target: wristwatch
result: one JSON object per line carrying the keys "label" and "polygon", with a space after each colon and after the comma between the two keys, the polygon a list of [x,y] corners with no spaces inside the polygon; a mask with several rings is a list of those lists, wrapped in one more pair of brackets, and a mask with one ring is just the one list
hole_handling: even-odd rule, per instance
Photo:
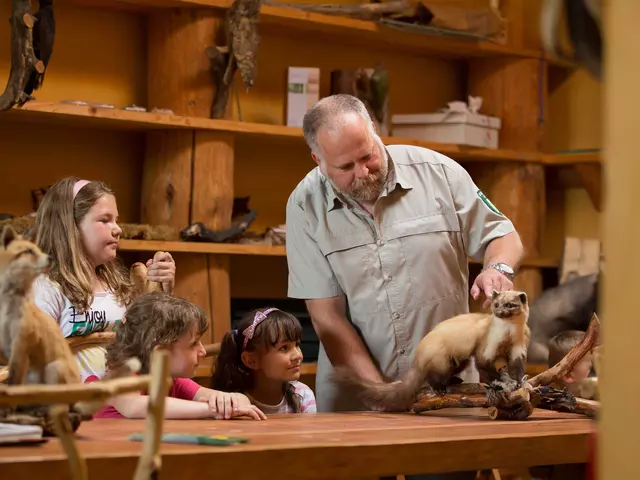
{"label": "wristwatch", "polygon": [[485,268],[485,270],[491,268],[492,268],[498,271],[504,275],[512,282],[515,276],[515,272],[514,269],[505,263],[496,263],[490,265]]}

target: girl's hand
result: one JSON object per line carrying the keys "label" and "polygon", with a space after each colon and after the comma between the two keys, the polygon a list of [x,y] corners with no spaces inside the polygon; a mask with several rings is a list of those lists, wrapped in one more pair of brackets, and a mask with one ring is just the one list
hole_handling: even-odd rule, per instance
{"label": "girl's hand", "polygon": [[239,393],[231,393],[212,390],[208,397],[202,399],[208,402],[211,412],[217,414],[216,418],[221,419],[229,419],[235,417],[243,416],[247,415],[257,420],[266,419],[266,415],[251,403],[246,395]]}
{"label": "girl's hand", "polygon": [[160,283],[164,292],[172,294],[175,284],[175,277],[176,267],[175,262],[170,253],[158,251],[154,256],[153,259],[149,259],[146,264],[148,269],[147,276],[148,280]]}

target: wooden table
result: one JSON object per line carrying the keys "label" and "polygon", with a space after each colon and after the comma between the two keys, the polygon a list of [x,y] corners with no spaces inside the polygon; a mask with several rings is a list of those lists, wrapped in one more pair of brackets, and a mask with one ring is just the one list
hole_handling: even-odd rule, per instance
{"label": "wooden table", "polygon": [[[164,431],[249,437],[250,443],[234,446],[220,447],[162,444],[162,478],[187,480],[192,479],[325,479],[374,477],[384,475],[419,473],[586,462],[588,451],[588,437],[595,427],[595,422],[575,415],[538,410],[526,421],[491,421],[482,409],[441,410],[424,415],[363,412],[356,413],[272,416],[266,421],[235,420],[227,421],[166,421]],[[130,434],[144,430],[144,420],[101,419],[83,423],[77,432],[80,451],[87,460],[90,480],[132,479],[142,444],[127,439]],[[67,461],[56,438],[45,444],[25,447],[9,446],[0,447],[0,470],[2,478],[14,480],[39,478],[56,479],[70,478]]]}

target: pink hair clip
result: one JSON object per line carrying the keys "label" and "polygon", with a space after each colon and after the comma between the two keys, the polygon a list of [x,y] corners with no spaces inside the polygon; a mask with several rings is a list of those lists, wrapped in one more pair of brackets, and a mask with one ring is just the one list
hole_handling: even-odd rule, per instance
{"label": "pink hair clip", "polygon": [[245,338],[243,344],[243,350],[245,349],[249,340],[253,338],[255,330],[259,324],[267,318],[268,314],[279,309],[275,308],[270,308],[262,312],[258,311],[255,315],[252,324],[243,331],[242,333]]}
{"label": "pink hair clip", "polygon": [[74,184],[73,189],[73,197],[71,198],[75,199],[80,189],[89,183],[91,182],[87,180],[79,180]]}

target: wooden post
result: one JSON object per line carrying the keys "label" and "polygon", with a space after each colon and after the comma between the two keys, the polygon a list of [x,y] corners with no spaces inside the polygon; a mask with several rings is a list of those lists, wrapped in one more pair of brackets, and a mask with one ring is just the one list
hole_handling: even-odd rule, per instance
{"label": "wooden post", "polygon": [[640,360],[638,341],[640,337],[640,324],[637,319],[640,261],[638,253],[638,239],[640,235],[640,223],[638,219],[638,206],[640,202],[640,164],[637,159],[638,133],[635,121],[640,97],[637,86],[640,81],[640,62],[636,48],[636,40],[640,40],[640,2],[603,1],[604,95],[603,109],[604,137],[604,222],[602,226],[605,267],[603,275],[603,358],[598,373],[601,383],[602,414],[598,422],[597,457],[597,479],[640,478],[640,463],[636,457],[640,436],[640,419],[635,401],[640,395],[640,384],[630,371]]}
{"label": "wooden post", "polygon": [[[485,59],[469,61],[468,95],[483,96],[482,113],[501,118],[502,126],[499,136],[500,148],[528,151],[538,151],[540,146],[539,112],[541,97],[544,103],[545,90],[539,60],[498,59],[494,60]],[[533,259],[540,256],[543,224],[546,212],[545,181],[544,166],[514,162],[470,168],[472,175],[490,199],[514,224],[522,239],[526,258]],[[522,267],[515,282],[515,288],[522,289],[533,299],[541,292],[542,284],[540,268]]]}
{"label": "wooden post", "polygon": [[[163,131],[147,133],[147,146],[145,159],[141,205],[141,221],[153,224],[168,224],[182,229],[194,222],[201,221],[209,228],[220,229],[230,226],[233,201],[233,176],[234,144],[232,136],[215,132],[195,131]],[[210,61],[205,52],[207,47],[215,45],[223,30],[223,14],[211,9],[158,9],[148,16],[148,108],[168,108],[178,115],[209,117],[215,92]],[[175,254],[177,268],[176,295],[186,298],[203,308],[211,320],[210,334],[202,339],[206,344],[219,340],[230,325],[229,280],[229,259],[225,256],[209,256],[202,254]]]}

